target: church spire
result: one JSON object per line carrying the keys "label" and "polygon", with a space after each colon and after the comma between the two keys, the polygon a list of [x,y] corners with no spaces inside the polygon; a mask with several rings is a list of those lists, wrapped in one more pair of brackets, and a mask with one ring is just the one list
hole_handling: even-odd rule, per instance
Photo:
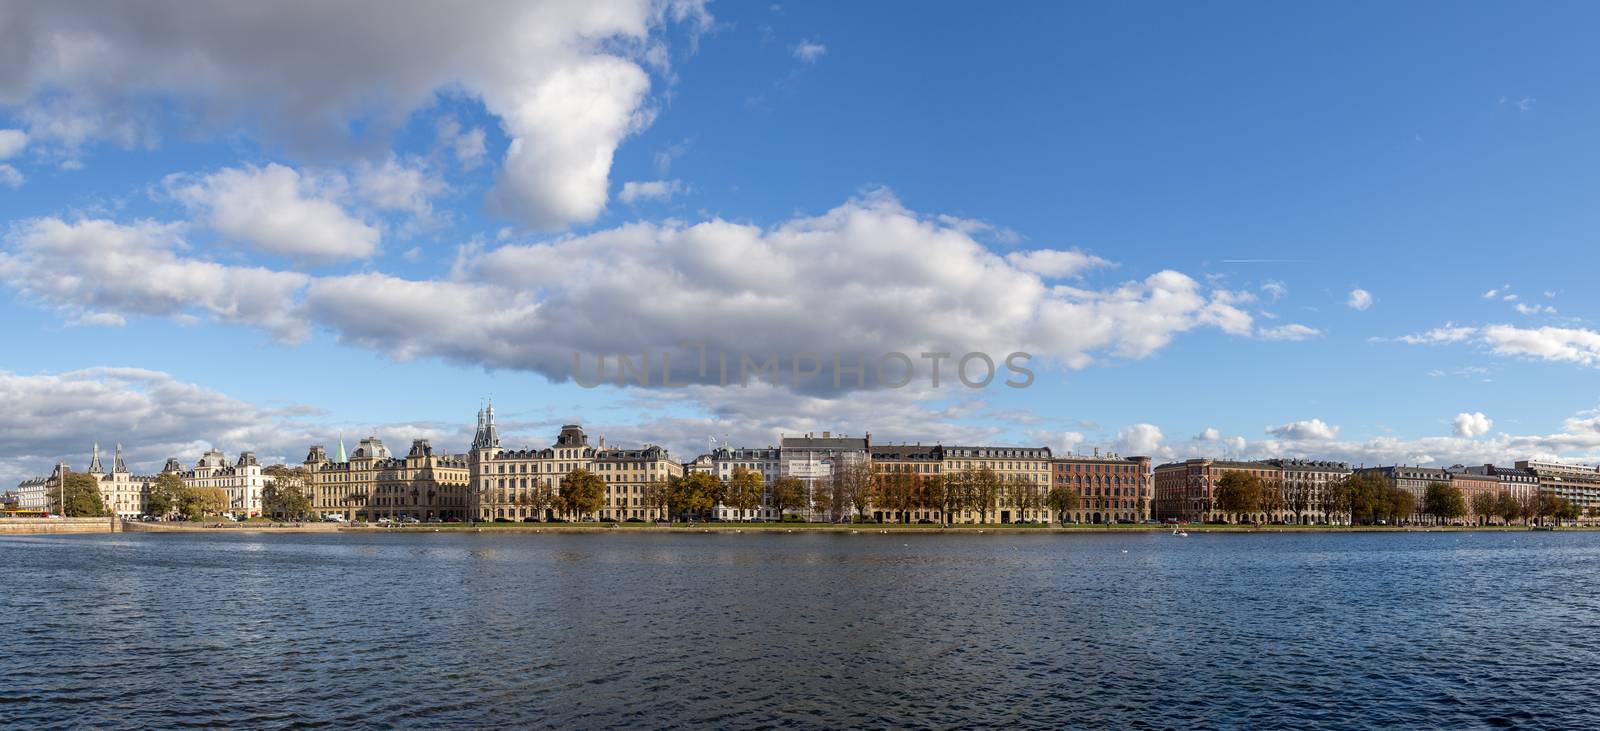
{"label": "church spire", "polygon": [[497,449],[501,446],[494,421],[494,411],[491,398],[488,403],[485,415],[485,447],[493,449]]}
{"label": "church spire", "polygon": [[87,473],[97,475],[104,474],[99,452],[98,443],[96,442],[93,447],[93,453],[91,462]]}
{"label": "church spire", "polygon": [[122,452],[122,446],[119,442],[116,446],[114,466],[114,473],[127,473],[128,471],[125,465]]}
{"label": "church spire", "polygon": [[338,450],[334,462],[339,463],[348,462],[348,459],[346,450],[342,435],[340,431]]}

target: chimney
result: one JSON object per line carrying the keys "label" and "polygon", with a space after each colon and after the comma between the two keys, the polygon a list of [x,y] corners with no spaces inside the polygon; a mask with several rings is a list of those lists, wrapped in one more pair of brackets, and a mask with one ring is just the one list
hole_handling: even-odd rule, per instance
{"label": "chimney", "polygon": [[831,432],[827,431],[823,431],[823,438],[826,439],[831,438]]}

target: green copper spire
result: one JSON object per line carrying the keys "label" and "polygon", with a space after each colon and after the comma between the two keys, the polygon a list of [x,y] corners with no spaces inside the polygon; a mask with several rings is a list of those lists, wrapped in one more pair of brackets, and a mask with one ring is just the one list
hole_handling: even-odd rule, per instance
{"label": "green copper spire", "polygon": [[341,431],[339,438],[338,452],[337,453],[334,462],[339,463],[348,462],[348,459]]}

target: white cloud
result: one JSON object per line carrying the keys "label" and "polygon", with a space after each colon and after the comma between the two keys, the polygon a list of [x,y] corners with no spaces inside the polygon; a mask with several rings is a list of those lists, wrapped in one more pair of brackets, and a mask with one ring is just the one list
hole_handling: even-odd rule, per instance
{"label": "white cloud", "polygon": [[1200,441],[1213,442],[1221,440],[1222,434],[1220,430],[1214,427],[1207,427],[1199,434],[1194,437],[1194,441]]}
{"label": "white cloud", "polygon": [[1552,314],[1558,314],[1555,308],[1543,305],[1530,305],[1522,303],[1517,303],[1513,308],[1519,313],[1525,315]]}
{"label": "white cloud", "polygon": [[354,192],[362,200],[379,209],[385,210],[406,211],[418,219],[426,221],[432,217],[431,199],[446,190],[446,184],[416,159],[403,160],[395,156],[391,156],[379,166],[364,161],[357,166]]}
{"label": "white cloud", "polygon": [[1153,457],[1164,453],[1165,437],[1161,429],[1154,425],[1146,423],[1139,423],[1128,427],[1118,432],[1113,443],[1113,450],[1120,454],[1131,456],[1149,455]]}
{"label": "white cloud", "polygon": [[1454,432],[1457,437],[1472,438],[1487,434],[1492,427],[1493,421],[1480,412],[1463,412],[1457,414],[1453,419]]}
{"label": "white cloud", "polygon": [[1551,361],[1575,363],[1586,366],[1600,366],[1600,332],[1576,328],[1544,327],[1533,329],[1520,328],[1508,325],[1490,325],[1482,329],[1482,341],[1497,354],[1519,356]]}
{"label": "white cloud", "polygon": [[665,201],[684,191],[685,187],[680,180],[672,180],[642,181],[631,181],[625,182],[618,196],[618,200],[625,204],[631,204],[644,200],[660,200]]}
{"label": "white cloud", "polygon": [[[575,353],[584,353],[590,369],[597,354],[671,354],[676,364],[696,362],[698,342],[710,353],[776,355],[787,363],[800,353],[842,356],[902,352],[989,353],[998,363],[1015,350],[1035,354],[1028,366],[1082,368],[1102,358],[1148,358],[1181,333],[1209,327],[1240,337],[1253,333],[1252,317],[1183,273],[1167,270],[1100,290],[1052,284],[998,256],[963,232],[907,210],[882,190],[817,216],[792,219],[770,228],[713,220],[694,225],[641,223],[534,244],[513,244],[486,251],[465,247],[450,280],[408,280],[377,272],[325,277],[230,266],[177,255],[184,246],[177,226],[36,220],[12,235],[17,253],[0,256],[0,276],[27,297],[65,310],[172,316],[198,311],[228,322],[255,322],[282,339],[297,339],[314,327],[329,329],[343,341],[404,358],[433,357],[481,366],[534,371],[559,381],[571,376]],[[951,383],[953,364],[944,363],[944,380]],[[650,283],[650,296],[639,296],[639,283]]]}
{"label": "white cloud", "polygon": [[1288,288],[1286,284],[1280,281],[1270,280],[1261,285],[1260,289],[1268,295],[1272,301],[1277,301],[1288,294]]}
{"label": "white cloud", "polygon": [[1482,298],[1487,299],[1494,299],[1502,295],[1502,293],[1507,292],[1511,287],[1507,284],[1497,288],[1493,288],[1483,293]]}
{"label": "white cloud", "polygon": [[8,159],[18,154],[27,146],[29,135],[22,130],[14,129],[0,129],[0,160]]}
{"label": "white cloud", "polygon": [[13,166],[6,164],[0,164],[0,184],[13,189],[19,188],[25,181],[25,176]]}
{"label": "white cloud", "polygon": [[701,3],[605,0],[577,3],[498,2],[400,5],[373,0],[336,4],[290,1],[266,19],[255,5],[236,3],[130,5],[65,2],[0,8],[0,27],[6,28],[7,63],[0,66],[0,104],[16,106],[34,138],[70,149],[94,139],[111,139],[129,146],[154,144],[172,120],[191,123],[187,128],[231,134],[242,128],[314,156],[346,148],[353,128],[371,140],[401,128],[413,112],[431,107],[442,92],[480,100],[510,138],[491,200],[499,210],[536,228],[553,229],[594,219],[605,207],[613,155],[623,139],[649,124],[650,68],[670,77],[661,29],[668,23],[684,24],[697,34],[711,23]]}
{"label": "white cloud", "polygon": [[1401,336],[1395,339],[1400,342],[1411,344],[1432,344],[1453,343],[1465,341],[1478,331],[1475,327],[1458,326],[1448,322],[1445,326],[1433,329],[1423,333]]}
{"label": "white cloud", "polygon": [[[169,193],[223,236],[265,252],[287,256],[297,260],[320,263],[348,259],[369,258],[377,252],[380,236],[379,230],[350,215],[332,199],[344,181],[316,178],[282,165],[272,164],[265,167],[224,168],[214,173],[196,176],[174,175],[164,180]],[[377,195],[397,195],[396,189],[379,182],[364,183]],[[382,176],[382,172],[367,172],[362,177]]]}
{"label": "white cloud", "polygon": [[1321,331],[1301,324],[1290,324],[1273,328],[1262,328],[1258,330],[1258,336],[1265,340],[1280,341],[1300,341],[1321,335]]}
{"label": "white cloud", "polygon": [[1066,278],[1078,276],[1087,271],[1094,269],[1115,266],[1114,263],[1099,257],[1076,250],[1062,250],[1040,249],[1023,252],[1014,252],[1007,255],[1006,260],[1013,266],[1020,270],[1034,273],[1046,278]]}
{"label": "white cloud", "polygon": [[1360,311],[1366,311],[1373,303],[1373,296],[1366,290],[1357,288],[1352,290],[1349,294],[1347,305],[1351,308]]}
{"label": "white cloud", "polygon": [[1265,432],[1277,438],[1295,441],[1324,441],[1336,439],[1339,431],[1339,427],[1329,425],[1318,419],[1313,419],[1292,422],[1278,426],[1266,428]]}
{"label": "white cloud", "polygon": [[439,120],[437,127],[439,144],[450,152],[456,161],[463,169],[470,170],[482,165],[486,160],[487,155],[485,131],[477,127],[464,130],[459,122],[451,116]]}
{"label": "white cloud", "polygon": [[104,220],[65,221],[50,218],[21,221],[4,236],[5,250],[0,253],[0,280],[24,297],[62,310],[69,318],[104,318],[116,315],[180,316],[196,311],[211,314],[217,321],[256,325],[287,341],[303,339],[306,325],[294,314],[294,296],[311,279],[303,274],[250,267],[235,267],[177,255],[185,248],[181,226],[144,221],[123,225]]}
{"label": "white cloud", "polygon": [[799,60],[806,63],[814,63],[827,53],[827,48],[823,43],[812,41],[803,41],[791,47],[791,52],[794,57]]}

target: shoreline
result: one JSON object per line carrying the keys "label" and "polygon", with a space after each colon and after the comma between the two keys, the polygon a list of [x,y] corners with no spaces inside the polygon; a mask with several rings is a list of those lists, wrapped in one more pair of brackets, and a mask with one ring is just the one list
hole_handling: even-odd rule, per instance
{"label": "shoreline", "polygon": [[[124,532],[169,533],[200,533],[213,532],[358,534],[363,533],[513,533],[644,534],[812,534],[990,535],[1098,535],[1171,533],[1173,526],[1161,524],[1050,526],[1013,526],[998,524],[943,526],[934,525],[864,524],[729,523],[656,525],[646,524],[474,523],[352,526],[334,523],[256,524],[124,523]],[[1334,526],[1189,524],[1176,526],[1191,535],[1202,534],[1406,533],[1452,532],[1541,532],[1525,526]],[[1562,526],[1555,531],[1597,531],[1600,525]]]}

